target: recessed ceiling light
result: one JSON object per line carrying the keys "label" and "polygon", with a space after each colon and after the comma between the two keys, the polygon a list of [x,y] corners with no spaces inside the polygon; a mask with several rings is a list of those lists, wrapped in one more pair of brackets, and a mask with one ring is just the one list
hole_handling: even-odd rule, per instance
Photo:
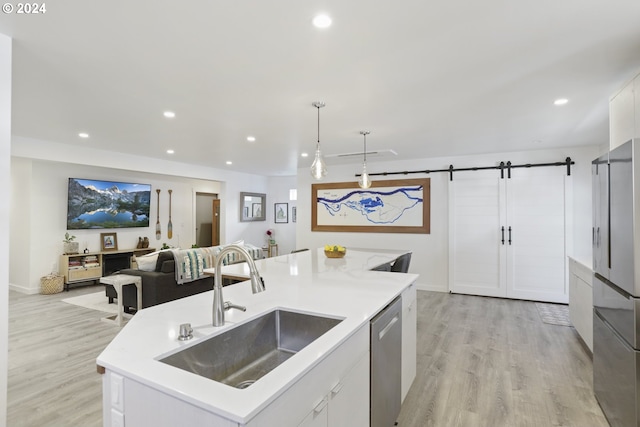
{"label": "recessed ceiling light", "polygon": [[79,133],[78,136],[82,138],[89,138],[89,134],[87,133],[81,132],[83,133]]}
{"label": "recessed ceiling light", "polygon": [[226,161],[227,166],[228,165],[232,165],[232,161]]}
{"label": "recessed ceiling light", "polygon": [[301,157],[308,157],[308,153],[304,152],[302,154],[301,152]]}
{"label": "recessed ceiling light", "polygon": [[166,111],[162,114],[167,118],[173,118],[175,117],[175,113],[171,111]]}
{"label": "recessed ceiling light", "polygon": [[257,139],[253,136],[248,136],[247,139],[247,141],[251,142],[255,142],[256,140]]}
{"label": "recessed ceiling light", "polygon": [[568,99],[564,98],[559,98],[554,101],[554,105],[556,105],[558,106],[567,104],[569,101]]}
{"label": "recessed ceiling light", "polygon": [[173,149],[169,149],[165,152],[168,154],[174,154],[174,150]]}
{"label": "recessed ceiling light", "polygon": [[332,20],[328,15],[324,14],[319,14],[313,18],[313,25],[318,28],[326,28],[332,25]]}

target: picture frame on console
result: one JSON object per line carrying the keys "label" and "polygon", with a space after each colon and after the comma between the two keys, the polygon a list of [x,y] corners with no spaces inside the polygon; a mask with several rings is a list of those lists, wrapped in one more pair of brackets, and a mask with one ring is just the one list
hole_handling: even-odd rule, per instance
{"label": "picture frame on console", "polygon": [[101,233],[101,252],[113,251],[118,251],[117,237],[117,233]]}

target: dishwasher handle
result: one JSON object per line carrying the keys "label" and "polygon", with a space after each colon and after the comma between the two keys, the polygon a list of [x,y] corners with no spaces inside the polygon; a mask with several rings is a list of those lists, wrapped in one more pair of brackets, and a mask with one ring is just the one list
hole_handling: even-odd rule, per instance
{"label": "dishwasher handle", "polygon": [[387,333],[393,326],[394,324],[398,322],[400,313],[397,313],[389,322],[380,332],[379,331],[378,338],[379,342]]}

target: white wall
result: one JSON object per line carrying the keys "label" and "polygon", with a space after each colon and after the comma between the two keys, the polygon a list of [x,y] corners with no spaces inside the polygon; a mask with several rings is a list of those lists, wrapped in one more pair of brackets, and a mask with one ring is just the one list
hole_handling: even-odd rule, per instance
{"label": "white wall", "polygon": [[[62,252],[62,239],[66,230],[67,188],[69,177],[119,180],[152,184],[151,227],[143,229],[116,229],[119,248],[135,248],[139,236],[149,237],[151,247],[159,247],[164,243],[178,247],[190,247],[195,241],[195,192],[218,193],[221,200],[221,243],[242,239],[256,245],[263,245],[264,224],[239,223],[239,195],[240,191],[267,192],[267,179],[260,176],[236,173],[153,159],[147,159],[90,149],[77,149],[64,145],[14,137],[12,144],[12,186],[21,193],[12,199],[10,220],[12,232],[11,241],[10,283],[12,288],[27,293],[38,293],[40,277],[57,268],[59,256]],[[99,237],[101,230],[73,230],[82,249],[100,250]],[[160,209],[160,220],[162,227],[162,239],[155,240],[156,206],[155,188],[161,188]],[[173,189],[172,208],[173,239],[166,239],[168,216],[168,189]]]}
{"label": "white wall", "polygon": [[[1,203],[0,208],[0,426],[6,425],[7,403],[8,340],[8,320],[9,246],[9,233],[10,229],[9,222],[10,215],[8,203]],[[9,37],[0,34],[0,200],[10,200],[10,155],[11,133],[11,53],[12,45]]]}
{"label": "white wall", "polygon": [[[266,229],[273,229],[275,232],[275,239],[278,245],[278,250],[280,255],[289,253],[296,248],[296,223],[292,223],[292,207],[297,206],[297,200],[289,200],[289,189],[297,189],[297,180],[295,176],[287,177],[270,177],[268,180],[268,187],[266,203],[266,222],[263,233],[263,244],[267,243]],[[274,223],[275,212],[274,203],[288,203],[288,223]]]}
{"label": "white wall", "polygon": [[[311,186],[314,182],[306,168],[298,170],[297,180],[298,196],[298,220],[296,232],[296,246],[301,247],[319,248],[325,244],[340,244],[344,246],[398,249],[408,249],[413,251],[410,272],[419,274],[418,284],[421,289],[448,291],[448,174],[444,173],[404,175],[381,177],[373,177],[374,180],[426,177],[431,178],[431,234],[311,232]],[[598,156],[599,147],[586,147],[471,156],[422,159],[400,162],[373,162],[368,164],[369,173],[411,170],[445,169],[452,165],[456,167],[490,166],[497,165],[501,161],[510,161],[514,164],[558,162],[570,157],[577,163],[572,167],[573,185],[573,216],[570,220],[573,230],[572,255],[590,265],[591,253],[591,161]],[[328,176],[321,182],[356,182],[355,173],[361,172],[358,165],[328,166]]]}

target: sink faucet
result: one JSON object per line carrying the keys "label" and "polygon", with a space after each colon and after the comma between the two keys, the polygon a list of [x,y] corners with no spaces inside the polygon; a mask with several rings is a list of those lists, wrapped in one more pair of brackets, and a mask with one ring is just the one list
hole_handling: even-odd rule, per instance
{"label": "sink faucet", "polygon": [[213,311],[213,317],[212,326],[223,326],[225,322],[224,317],[224,312],[230,308],[245,309],[244,307],[237,306],[229,302],[223,302],[222,287],[222,275],[221,270],[223,260],[227,254],[234,251],[243,255],[247,262],[249,267],[252,292],[255,294],[265,290],[263,279],[260,276],[254,261],[248,251],[239,245],[232,244],[225,247],[218,253],[216,261],[214,280]]}

